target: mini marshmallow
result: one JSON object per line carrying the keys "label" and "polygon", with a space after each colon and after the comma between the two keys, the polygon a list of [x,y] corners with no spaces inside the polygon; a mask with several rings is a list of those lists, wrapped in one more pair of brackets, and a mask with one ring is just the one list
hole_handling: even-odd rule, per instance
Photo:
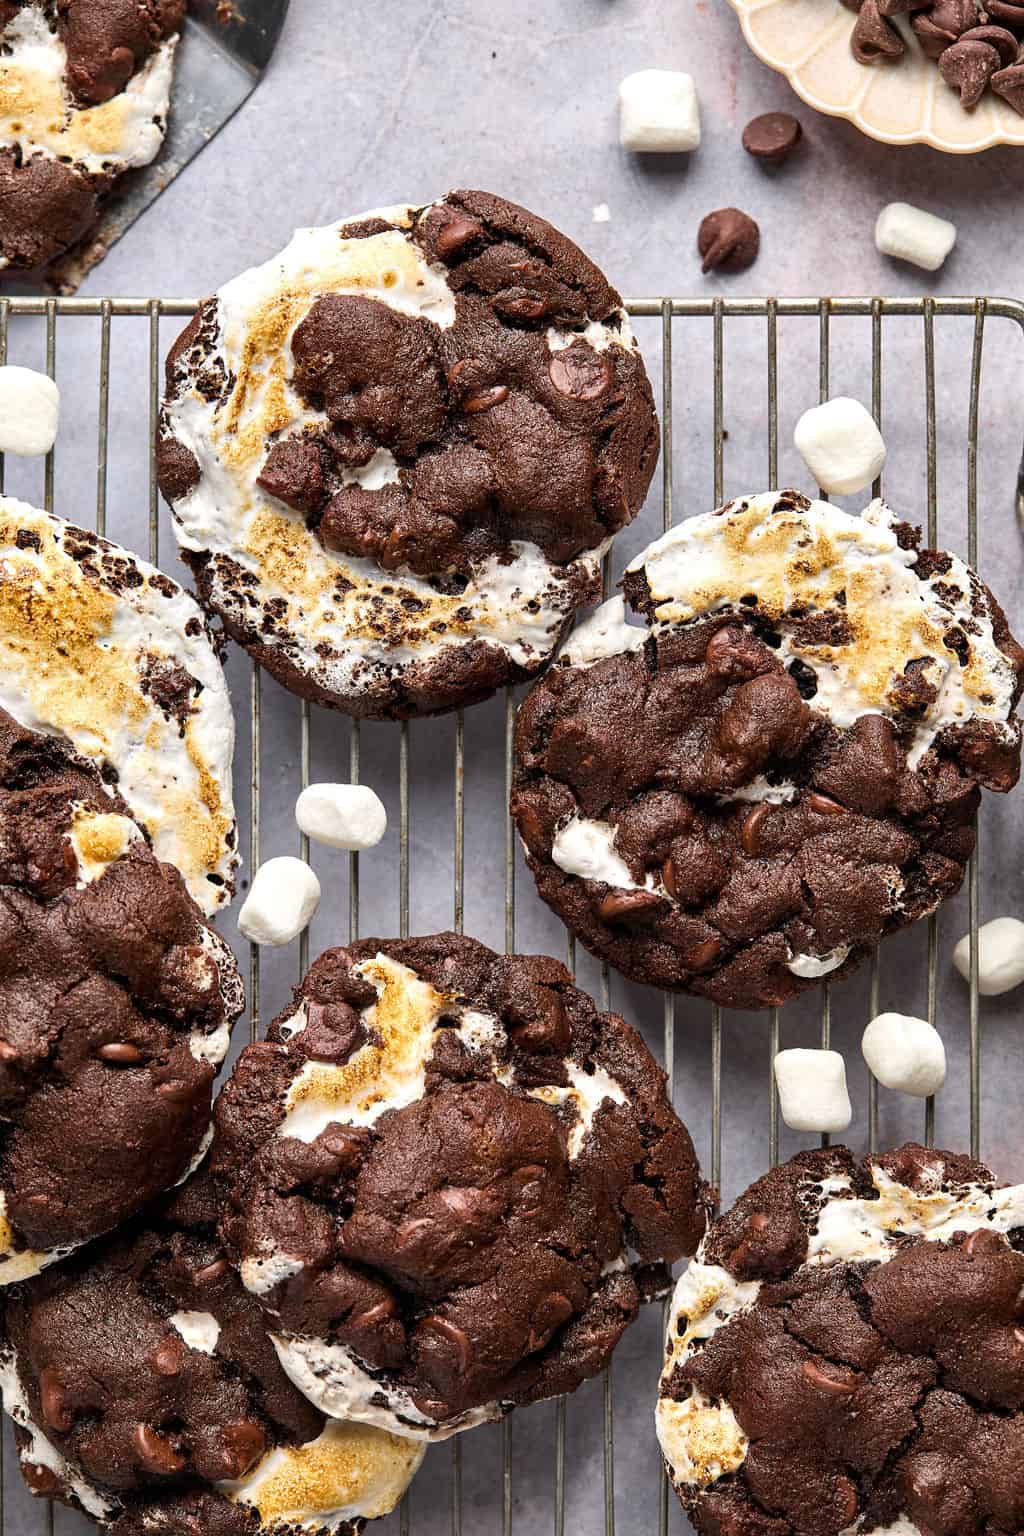
{"label": "mini marshmallow", "polygon": [[311,867],[300,859],[288,855],[270,859],[259,867],[239,915],[239,929],[244,937],[259,945],[279,946],[290,942],[308,926],[319,904],[321,893],[320,883]]}
{"label": "mini marshmallow", "polygon": [[918,1097],[928,1097],[941,1089],[946,1077],[946,1058],[942,1038],[927,1020],[895,1013],[882,1013],[870,1021],[862,1035],[862,1051],[870,1071],[886,1088]]}
{"label": "mini marshmallow", "polygon": [[380,842],[387,828],[386,810],[378,795],[366,785],[339,783],[319,783],[310,785],[301,793],[296,803],[295,816],[300,830],[313,841],[337,848],[351,851],[371,849]]}
{"label": "mini marshmallow", "polygon": [[810,1049],[789,1049],[779,1052],[774,1059],[774,1075],[779,1094],[782,1117],[790,1128],[799,1131],[826,1133],[843,1131],[851,1124],[852,1109],[848,1093],[844,1060],[841,1054],[830,1050]]}
{"label": "mini marshmallow", "polygon": [[954,224],[915,206],[901,202],[887,204],[881,211],[876,222],[875,235],[876,247],[882,254],[911,263],[928,271],[938,270],[951,252],[957,240],[957,229]]}
{"label": "mini marshmallow", "polygon": [[47,376],[26,368],[9,365],[0,367],[0,452],[28,457],[47,454],[52,450],[57,436],[60,398],[57,384]]}
{"label": "mini marshmallow", "polygon": [[620,140],[624,148],[633,152],[688,152],[697,148],[702,140],[698,98],[692,77],[684,72],[648,69],[630,75],[621,82],[619,89],[620,121]]}
{"label": "mini marshmallow", "polygon": [[608,203],[600,203],[592,207],[592,221],[595,223],[602,223],[611,221],[611,212]]}
{"label": "mini marshmallow", "polygon": [[855,493],[870,485],[880,474],[886,459],[886,447],[874,419],[861,403],[848,397],[837,397],[805,412],[798,421],[794,434],[794,443],[820,488],[827,493],[843,495]]}
{"label": "mini marshmallow", "polygon": [[[1024,922],[1012,917],[1001,917],[988,922],[978,930],[978,944],[979,993],[984,996],[996,996],[1015,988],[1024,980]],[[968,933],[956,944],[953,954],[954,965],[964,979],[970,980],[970,937]]]}

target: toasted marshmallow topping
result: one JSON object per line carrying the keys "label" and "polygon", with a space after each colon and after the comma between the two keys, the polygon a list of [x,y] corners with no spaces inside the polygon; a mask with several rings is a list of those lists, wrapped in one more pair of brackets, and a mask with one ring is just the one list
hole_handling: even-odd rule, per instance
{"label": "toasted marshmallow topping", "polygon": [[[176,536],[185,550],[212,554],[206,573],[215,607],[250,622],[253,601],[262,606],[273,601],[277,633],[287,633],[289,659],[335,694],[368,691],[383,677],[472,640],[486,640],[518,665],[535,666],[549,653],[575,604],[581,576],[594,577],[607,544],[588,552],[566,567],[552,565],[536,544],[514,540],[508,561],[493,555],[476,564],[463,591],[447,593],[407,571],[385,572],[372,561],[325,550],[297,513],[256,485],[270,444],[328,421],[293,388],[291,338],[318,298],[329,294],[373,298],[403,315],[418,317],[444,330],[455,321],[455,299],[443,267],[430,264],[410,235],[417,209],[408,205],[366,214],[319,229],[302,229],[276,258],[230,281],[216,297],[214,344],[209,362],[230,382],[221,397],[210,400],[191,383],[165,407],[165,428],[192,453],[200,469],[199,483],[174,506]],[[606,326],[580,333],[548,332],[551,350],[583,338],[600,351],[613,344],[634,345],[625,318],[618,335]],[[398,465],[383,449],[347,478],[370,491],[398,478]],[[373,218],[386,218],[400,227],[359,238],[340,238],[341,228]],[[237,590],[237,566],[256,579],[241,598]]]}
{"label": "toasted marshmallow topping", "polygon": [[[913,660],[937,693],[916,720],[908,761],[915,767],[942,729],[977,718],[1004,723],[1010,715],[1015,685],[1014,669],[995,643],[991,612],[979,583],[963,562],[951,556],[949,569],[923,580],[914,570],[914,552],[899,547],[890,508],[875,500],[857,517],[827,503],[811,502],[803,511],[791,506],[792,493],[769,492],[735,500],[716,512],[691,518],[669,531],[632,562],[628,571],[645,573],[657,624],[684,624],[725,609],[754,612],[781,628],[780,659],[798,659],[814,671],[818,686],[810,705],[844,728],[867,713],[900,713],[893,687]],[[794,611],[830,613],[843,622],[847,638],[838,644],[811,643],[795,639],[786,625]],[[945,642],[954,636],[965,661]]]}
{"label": "toasted marshmallow topping", "polygon": [[78,866],[79,876],[77,884],[80,888],[100,878],[109,866],[123,856],[133,842],[142,840],[142,834],[137,824],[128,818],[115,813],[98,815],[80,804],[75,809],[69,838]]}
{"label": "toasted marshmallow topping", "polygon": [[871,1173],[878,1199],[843,1198],[850,1185],[844,1178],[826,1181],[831,1198],[821,1206],[815,1230],[808,1241],[808,1263],[816,1265],[864,1261],[887,1262],[897,1250],[896,1239],[904,1235],[942,1242],[949,1241],[955,1233],[986,1229],[1005,1234],[1024,1225],[1024,1185],[996,1188],[981,1185],[937,1186],[933,1192],[918,1192],[896,1181],[881,1167],[873,1163]]}
{"label": "toasted marshmallow topping", "polygon": [[[58,737],[110,779],[150,837],[157,857],[178,867],[201,911],[209,915],[229,899],[237,860],[231,781],[234,723],[225,680],[198,605],[178,585],[139,557],[22,502],[0,497],[0,704],[24,727]],[[185,682],[191,690],[179,713],[161,704],[167,679]]]}
{"label": "toasted marshmallow topping", "polygon": [[148,59],[120,93],[104,104],[80,107],[71,100],[66,87],[67,54],[62,41],[48,23],[43,4],[28,3],[8,24],[1,37],[6,51],[0,58],[0,147],[17,147],[25,157],[37,153],[69,161],[95,175],[148,165],[159,152],[165,135],[177,37],[166,40]]}
{"label": "toasted marshmallow topping", "polygon": [[284,1525],[319,1532],[334,1531],[347,1521],[376,1519],[391,1512],[399,1503],[423,1459],[425,1449],[414,1442],[356,1423],[330,1422],[318,1438],[300,1446],[279,1448],[267,1454],[247,1477],[237,1482],[221,1483],[218,1489],[236,1502],[253,1506],[260,1516],[260,1530],[273,1531]]}
{"label": "toasted marshmallow topping", "polygon": [[383,1112],[417,1101],[424,1091],[426,1063],[432,1051],[434,1027],[445,1005],[445,998],[408,968],[380,953],[371,961],[365,962],[356,969],[378,989],[378,1000],[364,1014],[368,1026],[381,1042],[364,1044],[342,1066],[309,1060],[295,1078],[288,1092],[286,1116],[279,1128],[279,1134],[310,1142],[331,1122],[370,1126]]}
{"label": "toasted marshmallow topping", "polygon": [[[727,1401],[713,1402],[693,1388],[683,1400],[660,1394],[656,1407],[656,1426],[660,1445],[675,1484],[708,1485],[721,1476],[737,1470],[745,1458],[748,1441]],[[760,1281],[740,1282],[721,1266],[704,1264],[699,1252],[679,1279],[673,1296],[667,1334],[667,1354],[662,1376],[662,1390],[665,1394],[673,1369],[692,1355],[695,1341],[708,1339],[733,1316],[752,1308],[760,1291]]]}

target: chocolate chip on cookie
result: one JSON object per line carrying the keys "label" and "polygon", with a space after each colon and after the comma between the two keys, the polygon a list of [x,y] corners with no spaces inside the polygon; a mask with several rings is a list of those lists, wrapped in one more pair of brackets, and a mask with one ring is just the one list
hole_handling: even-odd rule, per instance
{"label": "chocolate chip on cookie", "polygon": [[663,1075],[637,1033],[617,1015],[599,1013],[558,962],[542,956],[499,956],[471,939],[444,934],[405,941],[368,940],[321,955],[264,1041],[244,1051],[218,1103],[219,1142],[213,1157],[232,1194],[222,1233],[244,1283],[265,1309],[289,1376],[325,1413],[425,1439],[439,1439],[533,1401],[570,1391],[601,1369],[644,1297],[664,1283],[665,1263],[692,1251],[703,1230],[707,1197],[689,1136],[670,1108]]}

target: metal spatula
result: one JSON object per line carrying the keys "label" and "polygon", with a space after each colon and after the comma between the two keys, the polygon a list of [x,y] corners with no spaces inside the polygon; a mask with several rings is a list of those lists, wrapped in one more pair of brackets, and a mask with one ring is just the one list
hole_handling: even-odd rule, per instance
{"label": "metal spatula", "polygon": [[65,293],[74,291],[88,272],[186,166],[227,123],[259,83],[276,46],[288,10],[289,0],[191,0],[184,36],[178,54],[169,130],[163,150],[153,165],[125,179],[106,204],[98,226],[80,248],[52,265],[49,280]]}

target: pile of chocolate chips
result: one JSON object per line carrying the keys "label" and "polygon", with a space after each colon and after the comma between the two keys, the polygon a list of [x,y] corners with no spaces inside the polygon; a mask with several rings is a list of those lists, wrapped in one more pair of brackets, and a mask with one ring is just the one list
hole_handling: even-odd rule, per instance
{"label": "pile of chocolate chips", "polygon": [[907,44],[890,19],[896,15],[909,13],[911,26],[926,55],[936,61],[945,84],[958,91],[964,110],[973,111],[989,87],[1024,117],[1024,58],[1021,53],[1024,36],[1024,0],[841,0],[844,5],[858,14],[850,45],[854,56],[861,64],[898,61],[906,52]]}

